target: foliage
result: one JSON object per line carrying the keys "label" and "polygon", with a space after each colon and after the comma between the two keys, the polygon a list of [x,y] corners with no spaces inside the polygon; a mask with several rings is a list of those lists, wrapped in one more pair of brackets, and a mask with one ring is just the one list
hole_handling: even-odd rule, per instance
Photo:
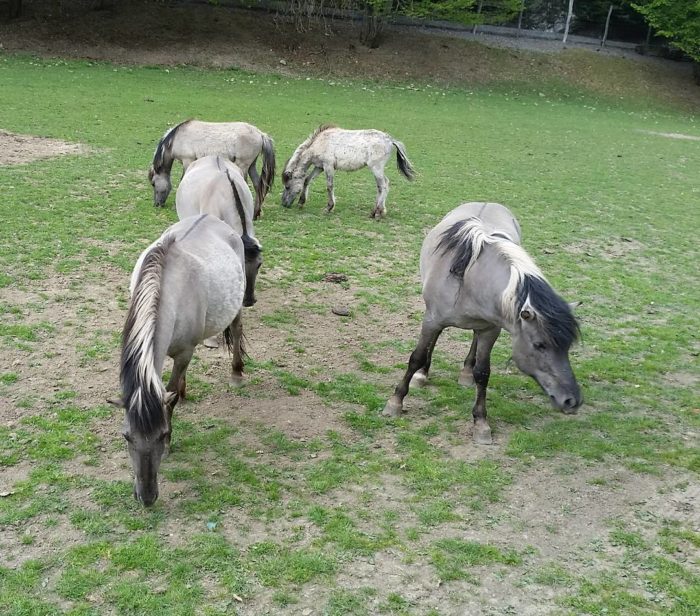
{"label": "foliage", "polygon": [[[486,0],[482,2],[475,0],[407,0],[400,3],[400,10],[405,14],[416,17],[430,19],[438,19],[467,24],[480,23],[503,23],[508,21],[518,13],[521,7],[521,0]],[[476,10],[480,6],[480,12]]]}
{"label": "foliage", "polygon": [[700,0],[649,0],[648,2],[633,5],[647,20],[657,33],[668,38],[672,44],[687,54],[697,62],[700,62]]}

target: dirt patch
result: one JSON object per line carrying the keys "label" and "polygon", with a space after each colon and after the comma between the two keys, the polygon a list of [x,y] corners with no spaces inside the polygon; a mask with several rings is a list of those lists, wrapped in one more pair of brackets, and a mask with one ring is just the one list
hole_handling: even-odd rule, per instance
{"label": "dirt patch", "polygon": [[61,140],[28,135],[24,135],[7,132],[0,130],[0,166],[21,164],[40,159],[69,154],[86,154],[90,148],[82,144],[66,142]]}

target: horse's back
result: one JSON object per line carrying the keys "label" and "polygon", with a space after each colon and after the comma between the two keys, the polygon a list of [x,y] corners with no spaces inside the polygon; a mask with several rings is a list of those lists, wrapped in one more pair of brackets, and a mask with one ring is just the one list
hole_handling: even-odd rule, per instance
{"label": "horse's back", "polygon": [[461,205],[449,212],[427,235],[423,243],[420,259],[420,269],[424,298],[428,310],[435,313],[435,318],[448,320],[451,325],[470,328],[488,320],[488,310],[482,309],[480,296],[483,290],[492,286],[506,286],[509,270],[497,266],[497,254],[489,244],[485,243],[475,265],[463,279],[451,273],[457,248],[450,251],[440,247],[445,234],[457,223],[476,218],[486,236],[497,236],[520,244],[520,226],[510,210],[501,204],[481,202],[470,202]]}
{"label": "horse's back", "polygon": [[521,240],[520,226],[512,212],[503,204],[488,202],[469,202],[460,205],[448,213],[431,232],[439,236],[448,227],[459,221],[474,218],[481,222],[485,231],[490,234],[494,233],[503,235],[512,241],[519,244]]}
{"label": "horse's back", "polygon": [[207,122],[196,120],[191,120],[178,132],[180,148],[184,156],[188,158],[198,159],[208,155],[220,154],[241,163],[245,169],[259,154],[263,144],[263,134],[257,127],[245,122]]}
{"label": "horse's back", "polygon": [[241,310],[245,291],[244,250],[240,236],[224,222],[210,215],[200,215],[186,218],[172,226],[169,230],[176,238],[168,255],[163,284],[163,297],[172,305],[177,306],[177,322],[173,339],[203,339],[224,330]]}
{"label": "horse's back", "polygon": [[[245,231],[254,238],[253,219],[254,207],[252,194],[239,168],[221,155],[210,155],[195,161],[186,172],[176,193],[176,210],[180,219],[199,214],[209,214],[223,220],[239,234],[243,236],[245,223]],[[242,203],[245,221],[242,221],[237,210],[231,186],[233,180]]]}
{"label": "horse's back", "polygon": [[331,128],[321,133],[317,139],[317,147],[334,161],[337,169],[348,171],[356,170],[368,165],[387,159],[392,150],[392,139],[387,134],[375,129],[359,129],[355,130],[338,128]]}

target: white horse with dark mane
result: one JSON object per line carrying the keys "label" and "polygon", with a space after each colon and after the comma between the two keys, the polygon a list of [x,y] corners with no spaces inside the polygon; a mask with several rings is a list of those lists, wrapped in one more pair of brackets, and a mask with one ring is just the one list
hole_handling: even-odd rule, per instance
{"label": "white horse with dark mane", "polygon": [[[176,160],[181,160],[185,172],[192,162],[207,155],[222,155],[237,165],[246,179],[249,174],[256,193],[254,218],[258,217],[265,197],[273,184],[275,172],[275,153],[272,139],[253,125],[242,122],[219,123],[198,121],[192,119],[181,123],[167,131],[157,145],[148,175],[154,190],[154,205],[163,206],[172,188],[171,179],[172,164]],[[262,170],[259,175],[255,164],[262,155]]]}
{"label": "white horse with dark mane", "polygon": [[300,193],[299,206],[303,206],[308,198],[309,185],[321,172],[325,173],[328,197],[327,212],[332,211],[336,203],[334,192],[334,174],[336,170],[353,172],[367,166],[374,174],[377,185],[377,200],[371,216],[378,219],[385,216],[389,182],[384,170],[394,147],[396,148],[398,169],[408,180],[412,180],[415,174],[403,144],[386,133],[374,129],[358,130],[348,130],[329,125],[321,125],[297,148],[285,166],[283,174],[284,191],[282,197],[282,205],[289,208]]}

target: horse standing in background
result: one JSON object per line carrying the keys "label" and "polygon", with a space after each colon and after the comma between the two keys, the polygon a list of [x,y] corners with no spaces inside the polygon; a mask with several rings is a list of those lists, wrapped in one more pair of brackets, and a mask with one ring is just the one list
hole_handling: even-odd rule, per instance
{"label": "horse standing in background", "polygon": [[[250,175],[256,195],[254,218],[259,217],[264,199],[274,182],[275,168],[275,153],[272,139],[253,125],[242,122],[216,123],[190,119],[168,130],[158,144],[147,176],[154,189],[154,205],[163,206],[172,188],[171,179],[172,166],[175,160],[181,160],[185,172],[192,162],[204,156],[218,154],[234,162],[240,169],[244,177]],[[257,174],[256,161],[261,156],[263,161],[261,174]]]}
{"label": "horse standing in background", "polygon": [[426,308],[419,341],[409,360],[407,371],[383,410],[386,416],[398,416],[403,410],[403,402],[412,379],[415,386],[427,382],[434,347],[441,332],[451,326],[474,330],[474,336],[458,381],[463,385],[477,384],[477,397],[472,411],[474,419],[473,440],[481,445],[492,443],[491,430],[486,419],[486,391],[490,374],[490,354],[502,328],[511,334],[513,359],[520,370],[534,378],[550,398],[553,405],[567,413],[575,413],[582,402],[580,390],[570,365],[568,350],[579,334],[579,327],[570,307],[551,287],[539,269],[521,246],[520,226],[508,208],[496,203],[465,203],[452,211],[426,236],[421,250],[420,269]]}
{"label": "horse standing in background", "polygon": [[321,125],[298,147],[286,164],[282,175],[284,186],[282,201],[283,207],[290,207],[299,194],[299,207],[303,206],[308,198],[309,185],[321,172],[325,173],[328,197],[327,212],[332,211],[336,203],[334,192],[334,170],[354,171],[368,166],[375,177],[377,185],[377,200],[371,216],[378,219],[386,215],[386,203],[389,187],[389,180],[383,172],[394,147],[396,148],[398,169],[409,181],[415,177],[414,169],[408,158],[403,144],[386,133],[374,129],[360,130],[347,130],[330,125]]}

